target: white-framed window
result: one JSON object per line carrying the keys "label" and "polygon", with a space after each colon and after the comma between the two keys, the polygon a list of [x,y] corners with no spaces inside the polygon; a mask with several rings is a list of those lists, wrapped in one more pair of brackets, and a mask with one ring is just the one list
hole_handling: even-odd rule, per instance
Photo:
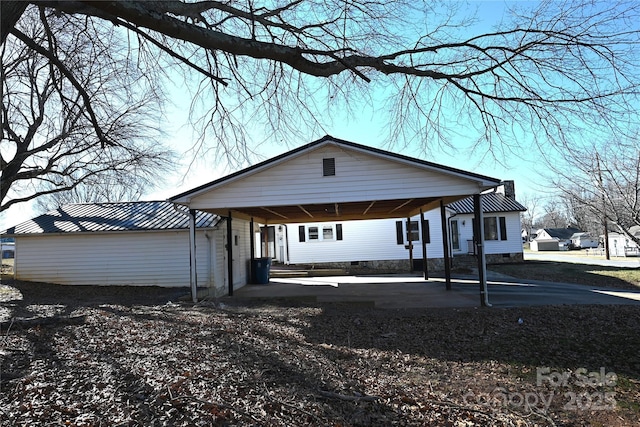
{"label": "white-framed window", "polygon": [[299,242],[306,242],[304,241],[315,242],[325,241],[327,242],[343,240],[343,225],[339,223],[338,224],[300,225],[298,227],[298,238]]}
{"label": "white-framed window", "polygon": [[495,240],[507,240],[506,219],[505,217],[486,216],[488,217],[484,217],[484,241]]}
{"label": "white-framed window", "polygon": [[308,237],[309,241],[315,241],[319,240],[319,230],[317,226],[309,226],[308,229]]}
{"label": "white-framed window", "polygon": [[330,240],[334,240],[334,229],[333,225],[324,225],[322,228],[322,240],[325,241]]}

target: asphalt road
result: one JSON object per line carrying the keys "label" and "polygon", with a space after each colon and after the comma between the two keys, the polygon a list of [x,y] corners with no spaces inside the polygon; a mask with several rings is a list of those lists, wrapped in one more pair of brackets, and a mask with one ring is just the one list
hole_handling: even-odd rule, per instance
{"label": "asphalt road", "polygon": [[584,251],[576,252],[578,251],[561,251],[532,252],[526,251],[524,254],[524,260],[554,261],[606,266],[617,267],[640,268],[640,257],[613,257],[609,260],[604,259],[602,256],[587,256]]}

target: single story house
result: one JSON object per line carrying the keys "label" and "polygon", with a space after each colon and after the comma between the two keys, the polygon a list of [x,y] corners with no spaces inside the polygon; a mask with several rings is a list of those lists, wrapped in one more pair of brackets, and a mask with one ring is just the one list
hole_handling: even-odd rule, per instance
{"label": "single story house", "polygon": [[577,249],[596,248],[599,246],[599,240],[597,237],[593,237],[590,233],[586,232],[580,232],[579,233],[575,233],[570,237],[571,245]]}
{"label": "single story house", "polygon": [[[421,240],[424,235],[429,269],[443,270],[444,255],[441,213],[438,208],[424,213],[424,231],[419,217],[382,219],[341,222],[312,222],[287,224],[274,227],[274,234],[278,247],[268,253],[275,259],[288,264],[312,265],[318,267],[336,267],[351,271],[409,271],[410,259],[414,260],[414,268],[419,271],[422,258]],[[487,262],[493,263],[523,261],[523,252],[520,234],[521,226],[519,213],[527,209],[515,200],[512,181],[507,181],[507,195],[504,184],[494,191],[483,194],[484,229],[485,251]],[[449,253],[453,256],[453,264],[473,262],[476,247],[473,240],[473,223],[474,215],[473,198],[469,197],[446,205],[446,232],[448,236]]]}
{"label": "single story house", "polygon": [[534,251],[561,251],[568,250],[572,242],[571,241],[572,236],[578,233],[582,233],[584,232],[576,228],[569,227],[567,228],[546,228],[537,230],[535,238],[531,241],[530,248]]}
{"label": "single story house", "polygon": [[[609,252],[611,256],[622,257],[628,257],[630,256],[635,257],[640,256],[640,249],[635,241],[634,241],[624,234],[616,232],[608,232]],[[634,236],[640,238],[640,226],[634,226],[629,229],[629,232]],[[604,236],[602,236],[603,240]]]}
{"label": "single story house", "polygon": [[[70,204],[19,224],[3,232],[4,236],[15,238],[14,276],[21,280],[73,285],[111,285],[188,287],[190,283],[189,214],[187,209],[166,201],[142,202]],[[225,295],[228,285],[225,274],[226,252],[222,249],[227,236],[223,218],[211,213],[196,212],[197,273],[198,287],[209,288],[211,294]],[[233,230],[235,240],[245,255],[236,259],[238,263],[247,263],[249,258],[247,238],[239,240],[238,235],[248,234],[248,222],[237,221]],[[235,286],[242,286],[247,282],[246,267],[237,269],[246,273],[236,275]]]}
{"label": "single story house", "polygon": [[[340,240],[351,234],[351,221],[368,220],[390,220],[397,227],[393,236],[399,240],[398,218],[409,219],[408,227],[401,221],[403,238],[407,233],[406,244],[421,255],[426,278],[429,253],[407,243],[416,241],[416,233],[424,235],[419,244],[424,248],[431,241],[433,255],[443,255],[447,290],[451,288],[449,261],[453,244],[447,231],[447,223],[453,216],[458,222],[471,217],[469,213],[456,211],[454,203],[467,199],[477,221],[478,237],[476,244],[481,303],[487,304],[485,247],[491,248],[493,242],[485,242],[485,237],[500,240],[519,233],[503,215],[483,215],[494,211],[486,207],[494,196],[482,195],[499,187],[502,180],[338,139],[328,135],[318,140],[175,196],[164,202],[104,203],[68,205],[15,226],[3,234],[16,240],[15,274],[18,279],[68,284],[190,286],[193,300],[197,301],[199,288],[213,295],[229,294],[249,282],[255,258],[263,251],[275,250],[276,241],[270,242],[269,227],[284,224],[319,224],[317,229],[305,228],[305,239],[322,238]],[[264,244],[257,245],[255,235],[266,229]],[[459,245],[470,235],[459,229],[457,234]],[[419,220],[418,228],[412,218]],[[441,243],[437,253],[436,241]]]}

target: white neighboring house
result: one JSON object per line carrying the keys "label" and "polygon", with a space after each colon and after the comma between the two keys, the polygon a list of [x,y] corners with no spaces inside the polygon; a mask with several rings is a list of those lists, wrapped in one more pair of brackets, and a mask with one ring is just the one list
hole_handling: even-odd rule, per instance
{"label": "white neighboring house", "polygon": [[[409,254],[408,226],[412,242],[412,258],[421,264],[422,254],[420,215],[411,218],[408,224],[407,218],[352,221],[346,222],[296,223],[287,225],[285,238],[288,258],[279,260],[294,264],[310,264],[318,266],[339,267],[351,270],[359,270],[366,268],[381,270],[407,270]],[[503,186],[498,191],[484,194],[482,198],[485,234],[485,252],[489,263],[523,260],[522,251],[520,213],[527,209],[514,199],[511,190],[506,196]],[[473,235],[473,198],[469,197],[447,205],[448,244],[453,257],[474,254]],[[429,269],[441,269],[443,265],[444,251],[440,209],[425,212],[427,258]],[[512,183],[507,186],[513,189]]]}
{"label": "white neighboring house", "polygon": [[590,233],[586,232],[580,232],[578,233],[574,233],[570,238],[571,243],[573,247],[578,249],[593,248],[597,248],[599,245],[599,239],[593,237]]}
{"label": "white neighboring house", "polygon": [[532,251],[567,251],[572,243],[572,236],[579,233],[583,233],[582,231],[576,228],[567,227],[569,228],[546,228],[537,230],[535,238],[531,242],[530,247]]}
{"label": "white neighboring house", "polygon": [[[609,248],[609,252],[611,256],[621,257],[636,256],[640,256],[640,249],[636,243],[627,236],[623,234],[615,232],[608,232]],[[630,229],[630,231],[633,235],[640,238],[640,226],[635,226]]]}
{"label": "white neighboring house", "polygon": [[[14,276],[21,280],[72,285],[126,285],[176,287],[188,287],[190,282],[190,252],[187,209],[165,201],[149,202],[99,203],[66,205],[22,223],[3,232],[3,237],[15,237],[15,259]],[[226,226],[219,224],[224,220],[212,213],[196,212],[197,275],[198,287],[208,288],[209,294],[224,295],[227,290],[226,263],[224,246],[226,241]],[[240,287],[248,282],[249,236],[248,221],[236,221],[233,230],[238,248],[233,260],[239,264],[234,277],[234,287]]]}

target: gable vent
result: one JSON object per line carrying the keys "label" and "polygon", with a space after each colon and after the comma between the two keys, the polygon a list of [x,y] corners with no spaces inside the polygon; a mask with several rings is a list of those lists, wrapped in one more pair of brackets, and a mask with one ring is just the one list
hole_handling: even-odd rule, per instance
{"label": "gable vent", "polygon": [[323,176],[335,176],[335,158],[324,158],[323,161]]}

